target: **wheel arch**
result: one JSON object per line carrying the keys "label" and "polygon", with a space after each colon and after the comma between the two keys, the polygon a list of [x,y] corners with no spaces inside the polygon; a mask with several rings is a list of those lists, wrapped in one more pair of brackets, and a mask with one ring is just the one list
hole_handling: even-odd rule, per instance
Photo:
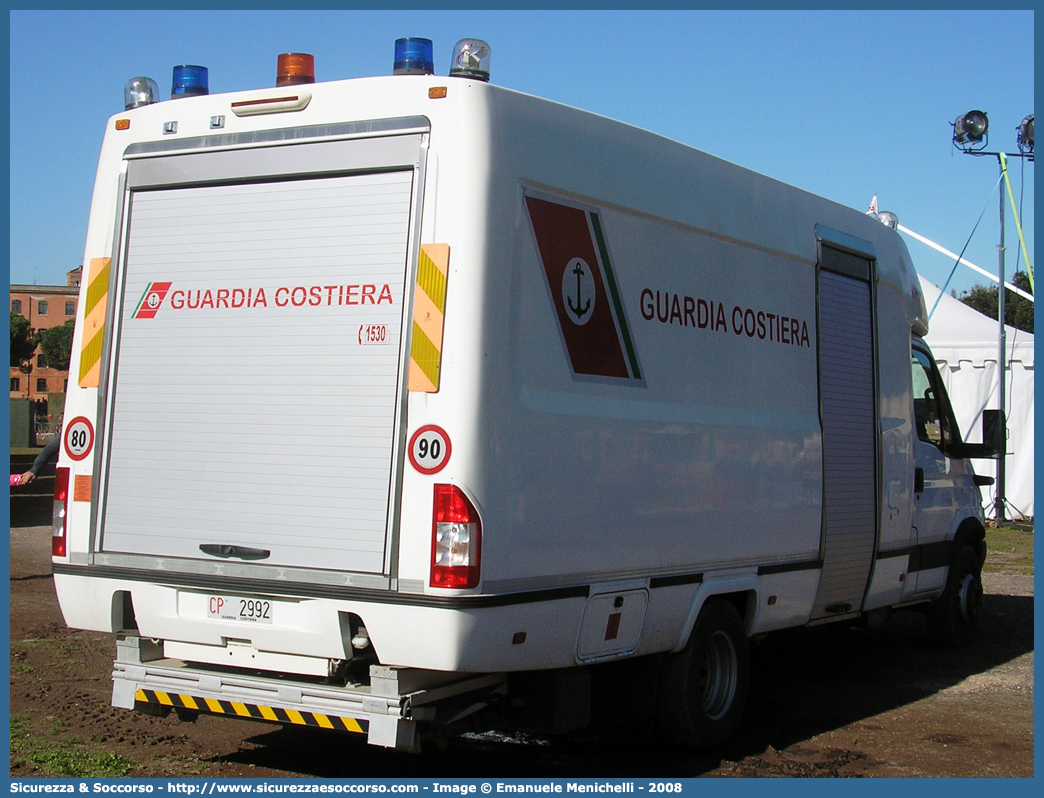
{"label": "wheel arch", "polygon": [[952,551],[950,559],[951,564],[956,561],[959,552],[964,545],[970,546],[978,557],[980,566],[985,563],[986,553],[985,527],[977,518],[968,517],[961,522],[954,534]]}
{"label": "wheel arch", "polygon": [[738,612],[743,621],[746,633],[749,638],[754,624],[758,599],[758,585],[756,575],[750,574],[745,576],[710,580],[703,582],[694,597],[688,614],[672,651],[678,652],[685,648],[700,613],[710,600],[722,600],[731,603]]}

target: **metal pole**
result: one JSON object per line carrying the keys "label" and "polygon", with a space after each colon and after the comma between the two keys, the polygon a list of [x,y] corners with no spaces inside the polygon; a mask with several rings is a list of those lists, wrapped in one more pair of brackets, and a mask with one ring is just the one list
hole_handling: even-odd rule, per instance
{"label": "metal pole", "polygon": [[[1005,486],[1007,429],[1006,412],[1006,343],[1005,316],[1005,230],[1004,191],[999,191],[1000,221],[999,264],[998,305],[999,343],[999,404],[1001,412],[1001,449],[997,460],[996,498],[995,502],[996,520],[998,524],[1005,520]],[[998,158],[1002,178],[1006,170],[1005,154],[999,153]]]}
{"label": "metal pole", "polygon": [[[26,372],[26,380],[27,384],[26,389],[26,399],[31,402],[31,390],[32,360],[35,353],[35,348],[28,361],[28,369]],[[34,298],[30,293],[28,296],[28,316],[27,320],[29,325],[30,333],[32,332],[32,305]]]}

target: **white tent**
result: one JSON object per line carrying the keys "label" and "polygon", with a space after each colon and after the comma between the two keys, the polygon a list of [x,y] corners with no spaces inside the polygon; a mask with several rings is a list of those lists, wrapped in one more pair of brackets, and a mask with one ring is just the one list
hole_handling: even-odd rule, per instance
{"label": "white tent", "polygon": [[[999,346],[997,321],[975,311],[949,295],[943,294],[929,322],[929,333],[925,338],[932,350],[941,371],[963,438],[972,442],[981,442],[981,416],[983,409],[998,408],[998,362]],[[1005,483],[1006,517],[1010,519],[1031,518],[1034,514],[1034,389],[1033,374],[1034,352],[1033,335],[1007,326],[1006,331],[1007,366],[1005,407],[1008,430]],[[940,296],[940,289],[922,277],[920,281],[929,313]],[[996,485],[981,489],[988,517],[995,516]],[[974,460],[975,473],[996,477],[996,460]]]}

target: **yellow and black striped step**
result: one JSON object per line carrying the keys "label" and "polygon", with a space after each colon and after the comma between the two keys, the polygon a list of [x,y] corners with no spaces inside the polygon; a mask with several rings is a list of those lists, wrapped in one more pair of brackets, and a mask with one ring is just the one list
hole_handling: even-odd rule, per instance
{"label": "yellow and black striped step", "polygon": [[220,714],[249,719],[359,733],[366,733],[368,729],[368,721],[345,717],[231,701],[197,697],[189,695],[142,689],[138,688],[134,698],[138,702],[214,714]]}

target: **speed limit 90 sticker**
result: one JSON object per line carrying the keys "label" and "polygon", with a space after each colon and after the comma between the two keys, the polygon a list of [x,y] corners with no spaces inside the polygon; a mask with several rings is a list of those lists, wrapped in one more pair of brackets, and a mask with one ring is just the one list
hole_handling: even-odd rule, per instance
{"label": "speed limit 90 sticker", "polygon": [[89,420],[84,417],[76,417],[66,425],[64,433],[64,444],[66,453],[72,460],[79,461],[85,459],[90,453],[93,447],[94,439],[94,430]]}
{"label": "speed limit 90 sticker", "polygon": [[441,471],[449,461],[452,447],[448,434],[440,427],[433,425],[426,425],[415,432],[409,441],[408,450],[409,459],[414,468],[420,473],[430,475]]}

